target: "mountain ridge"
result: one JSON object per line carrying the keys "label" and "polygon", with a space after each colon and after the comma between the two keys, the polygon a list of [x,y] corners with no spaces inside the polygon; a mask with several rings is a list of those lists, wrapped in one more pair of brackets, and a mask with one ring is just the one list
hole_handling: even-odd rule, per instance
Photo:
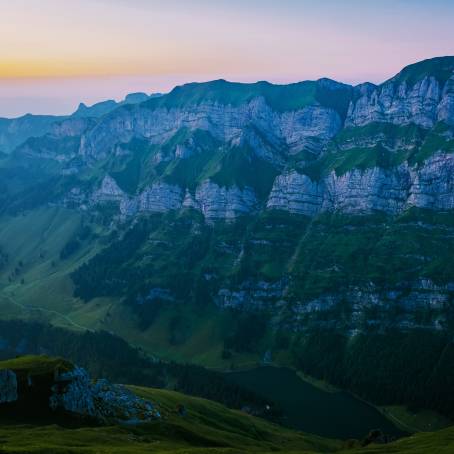
{"label": "mountain ridge", "polygon": [[18,146],[30,138],[42,136],[51,131],[55,124],[70,118],[85,118],[92,117],[96,118],[106,114],[118,107],[122,105],[142,102],[146,99],[159,96],[161,94],[129,93],[123,101],[118,102],[111,100],[102,101],[89,106],[81,102],[76,111],[69,115],[36,115],[28,113],[22,116],[15,118],[0,118],[0,151],[6,153],[10,153]]}

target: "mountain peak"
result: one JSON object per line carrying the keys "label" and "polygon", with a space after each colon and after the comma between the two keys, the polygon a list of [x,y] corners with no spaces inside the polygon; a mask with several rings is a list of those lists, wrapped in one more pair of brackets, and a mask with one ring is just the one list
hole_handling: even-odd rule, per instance
{"label": "mountain peak", "polygon": [[454,56],[443,56],[424,60],[409,65],[405,67],[395,76],[389,80],[398,83],[406,82],[411,86],[428,76],[431,76],[438,80],[443,85],[454,73]]}
{"label": "mountain peak", "polygon": [[125,103],[134,103],[132,104],[143,102],[147,100],[148,100],[149,96],[145,93],[141,92],[138,92],[134,93],[127,94],[124,100]]}

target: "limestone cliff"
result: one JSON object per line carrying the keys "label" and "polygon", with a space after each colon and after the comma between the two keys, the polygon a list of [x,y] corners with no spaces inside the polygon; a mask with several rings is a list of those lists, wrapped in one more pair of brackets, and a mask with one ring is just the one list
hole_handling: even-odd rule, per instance
{"label": "limestone cliff", "polygon": [[338,211],[355,214],[368,213],[376,210],[396,214],[412,206],[416,207],[443,210],[454,210],[454,154],[439,152],[419,166],[406,163],[390,169],[375,167],[363,170],[355,169],[338,176],[334,170],[321,181],[313,181],[309,176],[301,174],[293,170],[277,177],[267,203],[267,209],[280,209],[312,216],[321,211]]}
{"label": "limestone cliff", "polygon": [[54,202],[94,208],[106,202],[115,202],[122,217],[148,212],[164,212],[189,208],[200,211],[210,222],[219,219],[229,220],[266,209],[277,209],[313,216],[320,212],[335,211],[358,214],[376,211],[397,214],[412,206],[437,210],[452,210],[454,202],[454,57],[443,57],[411,65],[381,85],[365,84],[352,87],[326,79],[283,86],[262,82],[255,84],[237,84],[224,81],[183,85],[160,97],[134,96],[135,104],[126,103],[97,119],[73,117],[52,125],[44,137],[29,140],[17,150],[16,157],[38,160],[44,158],[59,163],[55,171],[64,176],[77,177],[64,196]]}

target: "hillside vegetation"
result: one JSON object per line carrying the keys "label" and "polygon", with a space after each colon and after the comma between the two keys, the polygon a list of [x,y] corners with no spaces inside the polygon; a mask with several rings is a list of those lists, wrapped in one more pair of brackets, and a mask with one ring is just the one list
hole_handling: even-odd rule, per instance
{"label": "hillside vegetation", "polygon": [[[371,445],[361,449],[361,443],[356,441],[340,442],[292,431],[207,400],[191,397],[172,391],[138,387],[129,387],[138,396],[154,402],[162,417],[150,423],[133,426],[85,426],[81,423],[59,425],[58,420],[42,422],[30,421],[26,418],[0,420],[1,453],[44,453],[48,454],[97,453],[112,453],[137,454],[149,452],[164,453],[246,453],[251,452],[317,453],[341,452],[360,453],[411,453],[436,452],[441,454],[451,452],[454,445],[454,432],[452,428],[434,433],[420,434],[384,445]],[[0,369],[9,368],[16,371],[27,371],[33,374],[47,374],[56,367],[66,367],[67,362],[57,359],[38,357],[28,357],[0,363]]]}

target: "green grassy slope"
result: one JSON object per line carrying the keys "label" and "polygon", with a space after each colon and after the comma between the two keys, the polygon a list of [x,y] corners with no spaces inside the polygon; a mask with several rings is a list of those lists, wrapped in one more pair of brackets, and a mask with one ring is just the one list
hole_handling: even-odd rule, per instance
{"label": "green grassy slope", "polygon": [[426,160],[438,152],[449,153],[454,153],[454,140],[450,139],[448,134],[449,128],[445,123],[439,123],[431,130],[427,130],[414,124],[402,126],[386,123],[370,123],[365,126],[343,129],[329,144],[326,152],[319,158],[302,164],[302,172],[308,175],[313,179],[318,180],[323,178],[333,171],[339,176],[355,169],[364,170],[377,167],[383,169],[392,169],[407,161],[410,166],[420,166]]}
{"label": "green grassy slope", "polygon": [[[38,425],[13,421],[0,421],[0,452],[5,453],[75,454],[80,453],[92,454],[117,453],[128,454],[157,453],[216,453],[231,454],[255,452],[260,453],[281,452],[299,454],[339,452],[340,453],[452,453],[454,446],[454,427],[437,432],[419,434],[385,445],[371,445],[361,449],[359,442],[339,442],[292,431],[203,399],[189,397],[175,392],[145,388],[131,387],[139,396],[152,400],[158,407],[162,415],[162,420],[140,426],[82,427],[72,428],[51,424]],[[177,405],[183,405],[187,413],[181,417],[177,410]]]}
{"label": "green grassy slope", "polygon": [[[191,397],[175,392],[148,388],[130,387],[136,394],[153,402],[161,414],[161,418],[153,422],[137,426],[95,427],[87,427],[75,421],[68,426],[69,421],[61,419],[61,415],[46,416],[46,422],[36,422],[26,414],[15,414],[14,418],[0,419],[0,452],[5,453],[95,453],[189,452],[288,452],[292,451],[305,452],[334,452],[342,446],[340,442],[325,439],[292,431],[251,416],[239,411],[230,410],[222,405],[203,399]],[[0,369],[11,369],[22,375],[49,376],[57,369],[67,368],[71,365],[62,359],[30,356],[7,361],[0,362]],[[177,409],[182,406],[186,409],[183,415]],[[34,393],[45,392],[39,388],[34,388]]]}
{"label": "green grassy slope", "polygon": [[402,71],[391,80],[399,83],[406,82],[411,86],[425,77],[429,75],[434,77],[442,84],[451,77],[454,69],[454,56],[445,56],[425,60],[405,67]]}
{"label": "green grassy slope", "polygon": [[[454,427],[437,432],[421,433],[386,445],[375,444],[360,448],[357,442],[343,443],[318,438],[284,430],[275,426],[263,426],[262,422],[246,415],[228,415],[214,411],[209,416],[191,424],[185,417],[171,416],[162,422],[134,428],[113,426],[107,427],[85,427],[72,429],[54,425],[35,425],[11,423],[0,424],[0,453],[5,454],[142,454],[148,453],[211,454],[269,453],[280,452],[290,454],[310,454],[336,452],[340,454],[451,454],[454,449]],[[190,414],[195,415],[197,411],[190,405]],[[175,401],[181,401],[178,396],[174,396]],[[232,426],[231,416],[236,417]]]}
{"label": "green grassy slope", "polygon": [[[82,223],[81,213],[54,207],[46,207],[16,216],[5,216],[0,219],[0,246],[3,252],[8,258],[0,271],[0,305],[2,318],[17,318],[50,320],[53,324],[75,329],[95,328],[104,315],[112,301],[97,300],[87,305],[73,297],[73,285],[69,277],[69,273],[102,249],[102,238],[97,233],[103,229],[96,225]],[[80,247],[66,259],[61,259],[60,254],[67,244],[79,234],[82,225],[89,225],[93,227],[90,237],[80,242]]]}
{"label": "green grassy slope", "polygon": [[323,81],[308,81],[287,85],[276,85],[266,82],[259,82],[252,84],[228,82],[222,79],[204,83],[193,83],[176,87],[169,94],[144,102],[142,106],[153,109],[161,107],[172,108],[196,105],[202,102],[215,102],[220,104],[237,106],[248,102],[257,97],[263,97],[269,106],[277,111],[288,111],[300,109],[308,105],[315,105],[320,104],[337,110],[342,117],[346,114],[352,91],[352,87],[331,81],[327,83]]}
{"label": "green grassy slope", "polygon": [[370,445],[368,447],[342,451],[343,453],[350,452],[360,454],[446,454],[451,454],[454,450],[454,427],[435,432],[417,434],[410,437],[401,439],[393,443],[385,445]]}
{"label": "green grassy slope", "polygon": [[[131,390],[139,396],[153,402],[161,414],[161,418],[153,422],[135,426],[119,426],[101,427],[85,426],[81,423],[75,424],[65,420],[63,425],[58,424],[60,416],[56,415],[54,420],[38,422],[31,420],[25,415],[0,420],[0,453],[36,453],[57,454],[88,453],[111,453],[138,454],[147,452],[162,453],[215,453],[282,452],[289,453],[370,452],[383,453],[430,452],[449,453],[454,444],[454,429],[450,428],[436,433],[419,434],[387,445],[360,448],[360,443],[355,441],[340,442],[290,430],[239,411],[229,409],[220,404],[203,399],[188,396],[172,391],[130,386]],[[0,369],[11,369],[23,375],[48,375],[56,369],[72,367],[70,363],[58,358],[29,356],[0,362]],[[178,408],[184,408],[183,414]]]}
{"label": "green grassy slope", "polygon": [[[242,218],[234,224],[204,225],[199,214],[188,212],[180,215],[152,216],[139,223],[124,238],[121,231],[112,231],[109,238],[110,227],[103,228],[84,220],[78,212],[53,208],[45,208],[14,217],[0,219],[0,249],[10,258],[0,271],[0,301],[2,318],[42,318],[67,327],[103,328],[121,335],[134,345],[141,345],[154,354],[173,359],[194,361],[213,367],[228,367],[233,360],[220,358],[224,339],[233,326],[229,315],[218,311],[212,301],[219,288],[236,288],[246,280],[275,282],[287,275],[294,276],[288,287],[287,298],[307,300],[328,293],[371,282],[378,286],[411,282],[421,276],[429,278],[441,285],[453,279],[453,270],[449,260],[453,250],[449,239],[452,229],[452,216],[412,210],[394,220],[380,214],[367,217],[325,216],[310,222],[308,218],[277,212],[268,212],[254,219]],[[60,252],[78,232],[81,224],[91,226],[94,233],[80,243],[79,249],[62,261]],[[134,303],[136,296],[144,297],[154,288],[167,289],[175,300],[138,305]],[[254,352],[238,352],[233,361],[239,366],[247,362],[254,364],[267,347],[275,349],[272,337]],[[73,297],[74,285],[69,275],[87,261],[88,266],[81,269],[76,280],[80,293],[88,302]],[[130,299],[128,304],[118,304],[123,296]],[[417,317],[430,317],[429,313],[420,313]],[[33,307],[41,307],[45,311],[36,311]],[[391,261],[388,252],[393,251]],[[178,337],[172,334],[177,329]]]}

